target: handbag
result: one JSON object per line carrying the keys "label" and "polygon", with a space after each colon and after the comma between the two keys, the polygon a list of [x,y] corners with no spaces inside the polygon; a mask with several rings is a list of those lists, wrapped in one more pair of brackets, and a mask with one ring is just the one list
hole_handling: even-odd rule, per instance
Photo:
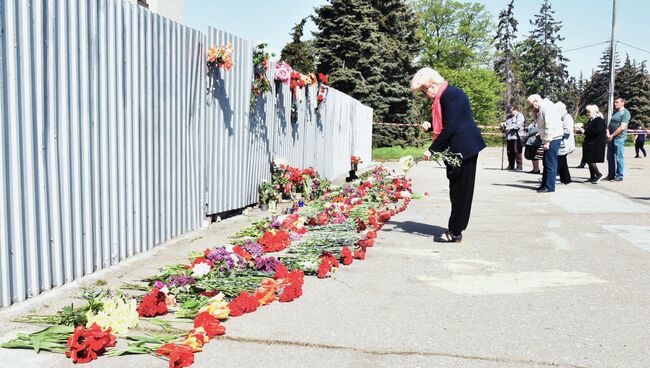
{"label": "handbag", "polygon": [[533,160],[535,157],[536,153],[541,145],[542,145],[542,141],[540,137],[536,136],[533,140],[529,139],[526,144],[524,151],[524,155],[525,159],[529,160]]}

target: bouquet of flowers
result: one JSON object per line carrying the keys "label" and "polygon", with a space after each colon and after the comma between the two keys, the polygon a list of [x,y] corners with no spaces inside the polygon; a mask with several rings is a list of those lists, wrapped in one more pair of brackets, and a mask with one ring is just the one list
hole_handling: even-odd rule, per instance
{"label": "bouquet of flowers", "polygon": [[274,79],[281,82],[282,83],[288,83],[291,79],[292,70],[289,64],[283,61],[276,64],[275,69]]}
{"label": "bouquet of flowers", "polygon": [[233,53],[233,49],[232,44],[229,43],[225,46],[220,46],[219,48],[212,46],[208,51],[207,60],[208,68],[211,70],[215,69],[219,67],[223,67],[227,71],[231,70],[234,65],[232,58]]}
{"label": "bouquet of flowers", "polygon": [[254,74],[253,84],[251,90],[251,110],[255,105],[257,97],[258,95],[271,91],[271,86],[269,81],[266,76],[266,72],[268,69],[268,64],[269,54],[266,50],[267,43],[261,43],[256,46],[253,56]]}

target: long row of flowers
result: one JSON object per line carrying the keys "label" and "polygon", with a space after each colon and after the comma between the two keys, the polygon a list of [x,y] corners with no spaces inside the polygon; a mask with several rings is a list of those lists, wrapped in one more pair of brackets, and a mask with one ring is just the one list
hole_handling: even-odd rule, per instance
{"label": "long row of flowers", "polygon": [[[45,329],[31,334],[21,334],[2,346],[6,348],[25,348],[65,353],[75,363],[89,362],[101,355],[116,356],[127,354],[151,354],[167,357],[170,368],[186,367],[193,363],[195,354],[214,338],[225,333],[224,320],[242,315],[274,302],[290,302],[301,296],[305,275],[327,278],[339,267],[365,258],[367,249],[373,246],[377,233],[392,216],[406,209],[411,199],[411,180],[380,167],[365,173],[355,182],[342,187],[327,185],[312,168],[298,169],[282,164],[273,167],[276,187],[300,186],[306,194],[307,203],[296,212],[279,215],[257,222],[239,232],[228,245],[214,247],[191,255],[187,263],[167,266],[162,272],[138,283],[126,285],[122,290],[84,290],[83,295],[89,304],[78,308],[68,307],[52,316],[26,316],[20,321],[52,324]],[[135,335],[131,333],[143,320],[155,328],[157,335],[147,334]],[[121,349],[115,346],[119,337],[124,337]],[[135,290],[146,291],[144,295],[130,296]],[[170,314],[176,319],[159,317]],[[189,327],[179,328],[185,323],[192,323]]]}

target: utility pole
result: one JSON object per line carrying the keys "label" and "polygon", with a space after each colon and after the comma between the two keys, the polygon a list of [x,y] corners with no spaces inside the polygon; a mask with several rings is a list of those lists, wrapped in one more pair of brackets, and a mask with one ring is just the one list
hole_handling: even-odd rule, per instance
{"label": "utility pole", "polygon": [[607,122],[608,126],[613,114],[614,92],[615,84],[615,80],[616,42],[615,38],[616,20],[617,0],[613,0],[612,24],[611,37],[611,55],[609,92],[608,105],[608,113]]}

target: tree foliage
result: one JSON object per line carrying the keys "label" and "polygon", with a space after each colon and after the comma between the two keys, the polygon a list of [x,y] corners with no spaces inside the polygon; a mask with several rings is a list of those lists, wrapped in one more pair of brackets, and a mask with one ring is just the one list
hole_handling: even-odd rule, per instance
{"label": "tree foliage", "polygon": [[[408,89],[410,79],[414,71],[413,61],[419,49],[419,42],[416,32],[417,20],[409,4],[404,0],[330,0],[329,4],[316,9],[314,20],[319,29],[315,34],[314,44],[317,50],[319,61],[318,71],[328,74],[333,87],[354,97],[373,108],[375,121],[383,122],[409,122],[411,106],[414,97]],[[418,134],[415,130],[381,127],[373,130],[373,142],[376,146],[385,145],[407,144],[414,140]]]}
{"label": "tree foliage", "polygon": [[494,26],[491,15],[481,3],[466,3],[450,0],[416,0],[414,4],[419,16],[420,32],[424,47],[421,59],[422,64],[439,68],[459,69],[480,66],[487,66],[492,60],[492,46]]}
{"label": "tree foliage", "polygon": [[522,90],[516,70],[515,42],[518,22],[514,17],[513,11],[514,7],[514,0],[511,0],[506,9],[500,11],[495,40],[496,54],[494,64],[494,69],[498,76],[500,81],[504,83],[505,87],[502,101],[500,105],[502,111],[505,111],[507,107],[518,104],[522,97]]}
{"label": "tree foliage", "polygon": [[554,12],[548,0],[544,0],[539,13],[534,16],[535,20],[530,20],[530,24],[535,27],[530,31],[528,38],[519,47],[520,64],[522,73],[521,77],[525,86],[525,91],[527,95],[536,93],[556,101],[562,90],[568,75],[566,68],[567,59],[562,54],[561,49],[558,43],[565,39],[559,34],[562,27],[561,21],[556,21],[553,17]]}
{"label": "tree foliage", "polygon": [[309,18],[304,18],[291,29],[292,41],[286,45],[281,52],[281,59],[287,62],[295,70],[305,73],[309,73],[315,71],[315,52],[311,41],[302,41],[301,39],[304,33],[304,27],[308,19]]}

